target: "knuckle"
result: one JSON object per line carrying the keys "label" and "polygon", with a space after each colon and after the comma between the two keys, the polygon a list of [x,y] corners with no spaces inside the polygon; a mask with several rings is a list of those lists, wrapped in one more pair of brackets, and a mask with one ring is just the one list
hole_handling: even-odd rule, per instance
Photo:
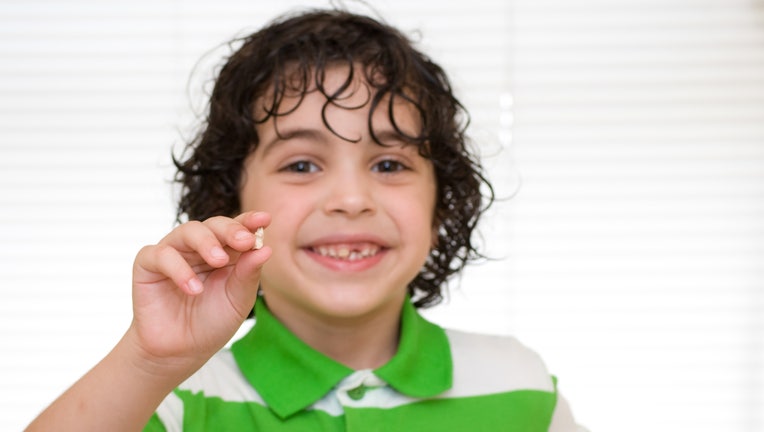
{"label": "knuckle", "polygon": [[228,217],[222,216],[213,216],[204,223],[208,224],[218,235],[227,236],[232,233],[241,228],[242,224],[238,221],[234,219]]}
{"label": "knuckle", "polygon": [[185,223],[180,226],[181,229],[189,231],[194,231],[204,227],[206,225],[200,221],[196,220],[192,220]]}
{"label": "knuckle", "polygon": [[231,219],[227,217],[218,215],[219,216],[211,216],[210,218],[206,219],[204,223],[207,224],[213,224],[215,225],[224,224],[230,221]]}
{"label": "knuckle", "polygon": [[168,245],[160,243],[154,247],[154,252],[155,256],[159,259],[166,259],[171,257],[176,254],[176,250],[172,247]]}

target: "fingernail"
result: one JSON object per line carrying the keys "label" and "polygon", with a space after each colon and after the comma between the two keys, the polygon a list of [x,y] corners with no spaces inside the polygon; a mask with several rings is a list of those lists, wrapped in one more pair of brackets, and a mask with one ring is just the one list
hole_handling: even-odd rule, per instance
{"label": "fingernail", "polygon": [[217,246],[210,251],[210,252],[213,257],[221,259],[223,258],[227,258],[228,256],[226,252],[221,248]]}
{"label": "fingernail", "polygon": [[195,279],[191,279],[188,283],[188,289],[192,294],[196,294],[201,293],[203,289],[203,285],[201,281],[199,279],[193,278]]}
{"label": "fingernail", "polygon": [[234,238],[237,240],[247,240],[252,237],[252,233],[248,231],[239,231],[234,234]]}

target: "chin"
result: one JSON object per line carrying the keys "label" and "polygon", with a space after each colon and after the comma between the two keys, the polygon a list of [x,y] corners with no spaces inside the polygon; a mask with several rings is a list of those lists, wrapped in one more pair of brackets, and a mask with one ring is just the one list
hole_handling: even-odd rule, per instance
{"label": "chin", "polygon": [[354,292],[349,294],[347,289],[324,296],[320,299],[322,308],[328,316],[339,318],[359,318],[379,314],[394,313],[398,313],[405,295],[393,295],[379,296],[369,295],[368,289],[359,288],[350,290]]}

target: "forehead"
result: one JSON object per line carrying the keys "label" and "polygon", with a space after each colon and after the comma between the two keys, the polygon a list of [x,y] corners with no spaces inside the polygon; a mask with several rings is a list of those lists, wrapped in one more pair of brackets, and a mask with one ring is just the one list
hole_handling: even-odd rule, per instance
{"label": "forehead", "polygon": [[382,77],[369,72],[359,65],[330,65],[322,69],[302,69],[295,66],[287,69],[282,78],[274,78],[273,83],[265,94],[256,100],[254,107],[254,115],[260,125],[259,131],[272,128],[276,123],[280,127],[295,122],[311,122],[320,121],[331,130],[331,119],[341,117],[344,111],[365,114],[364,125],[373,128],[373,132],[388,130],[399,133],[403,138],[414,138],[421,135],[422,122],[420,113],[416,106],[402,90],[397,92],[387,88]]}

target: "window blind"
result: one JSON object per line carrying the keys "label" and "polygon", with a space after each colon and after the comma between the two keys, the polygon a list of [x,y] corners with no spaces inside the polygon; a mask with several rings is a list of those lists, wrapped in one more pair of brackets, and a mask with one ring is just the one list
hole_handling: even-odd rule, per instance
{"label": "window blind", "polygon": [[515,0],[511,26],[511,75],[512,149],[522,186],[510,206],[508,283],[512,288],[512,329],[540,349],[574,405],[576,413],[592,430],[629,431],[760,431],[764,426],[764,320],[764,22],[761,1],[593,1]]}

